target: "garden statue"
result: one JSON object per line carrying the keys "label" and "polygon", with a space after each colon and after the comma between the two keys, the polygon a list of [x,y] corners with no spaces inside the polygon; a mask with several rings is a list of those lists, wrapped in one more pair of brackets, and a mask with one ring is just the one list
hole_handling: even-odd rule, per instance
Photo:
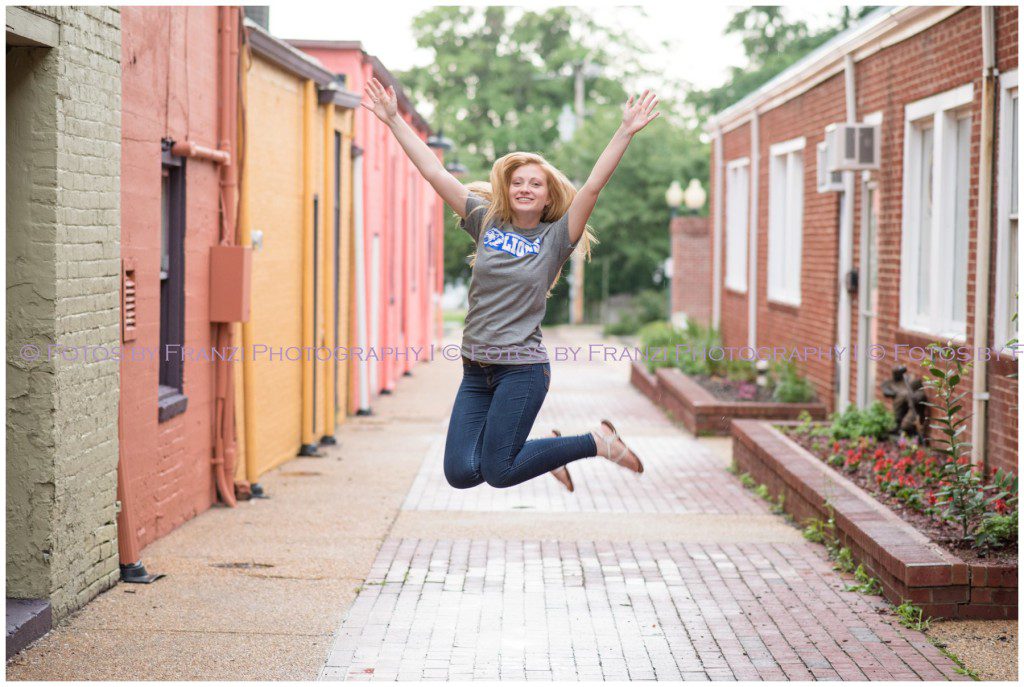
{"label": "garden statue", "polygon": [[925,403],[926,395],[921,379],[907,372],[907,368],[903,365],[892,368],[892,379],[884,382],[881,386],[884,395],[888,398],[893,398],[893,411],[897,432],[915,436],[922,445],[927,444],[927,426],[928,410]]}

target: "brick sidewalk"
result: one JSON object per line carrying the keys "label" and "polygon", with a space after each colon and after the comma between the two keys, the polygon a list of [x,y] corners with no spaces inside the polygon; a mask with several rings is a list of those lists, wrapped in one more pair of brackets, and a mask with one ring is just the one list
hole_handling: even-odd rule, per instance
{"label": "brick sidewalk", "polygon": [[[645,462],[646,472],[639,477],[600,459],[579,461],[570,466],[578,489],[571,495],[546,476],[504,491],[484,486],[460,492],[449,487],[442,476],[443,431],[427,454],[403,505],[403,522],[450,512],[453,532],[462,514],[473,512],[501,527],[507,538],[455,538],[441,526],[430,539],[393,536],[385,541],[361,590],[341,624],[320,679],[439,680],[478,679],[608,680],[963,679],[922,634],[899,627],[880,599],[848,592],[819,547],[796,539],[780,518],[778,528],[748,540],[736,518],[764,519],[768,509],[725,471],[725,460],[672,424],[628,383],[627,363],[554,362],[551,391],[531,436],[544,436],[555,426],[565,434],[586,432],[600,417],[609,417]],[[706,538],[687,531],[684,542],[656,528],[650,536],[627,540],[545,540],[507,535],[510,511],[528,512],[533,526],[572,512],[603,531],[654,514],[719,517],[732,527],[706,529]],[[549,343],[565,343],[557,330],[546,334]]]}

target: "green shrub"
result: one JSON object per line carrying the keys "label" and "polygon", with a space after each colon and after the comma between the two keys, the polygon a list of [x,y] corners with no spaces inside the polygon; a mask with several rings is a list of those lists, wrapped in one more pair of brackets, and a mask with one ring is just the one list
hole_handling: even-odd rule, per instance
{"label": "green shrub", "polygon": [[665,291],[649,289],[637,293],[632,304],[637,320],[641,325],[650,322],[667,319],[668,315],[668,297]]}
{"label": "green shrub", "polygon": [[627,313],[621,317],[618,322],[605,325],[603,332],[604,336],[617,335],[629,335],[636,334],[641,325],[638,319],[631,313]]}
{"label": "green shrub", "polygon": [[788,403],[806,403],[814,400],[815,394],[812,384],[798,372],[796,365],[790,361],[778,361],[772,368],[771,376],[774,382],[773,395],[773,400]]}
{"label": "green shrub", "polygon": [[[675,350],[677,345],[685,344],[685,331],[676,328],[666,321],[655,321],[646,324],[640,328],[638,335],[642,346],[650,354],[646,362],[648,369],[653,372],[657,367],[669,367],[673,365],[675,360]],[[659,352],[664,348],[664,353]]]}
{"label": "green shrub", "polygon": [[1018,524],[1017,511],[1001,515],[996,513],[990,513],[985,516],[975,532],[974,540],[975,546],[997,548],[1016,542],[1018,538]]}
{"label": "green shrub", "polygon": [[828,430],[828,434],[833,441],[845,439],[858,439],[862,437],[869,437],[879,440],[885,439],[895,428],[895,421],[891,412],[879,401],[876,401],[863,411],[851,405],[844,413],[834,413],[830,416],[831,424]]}

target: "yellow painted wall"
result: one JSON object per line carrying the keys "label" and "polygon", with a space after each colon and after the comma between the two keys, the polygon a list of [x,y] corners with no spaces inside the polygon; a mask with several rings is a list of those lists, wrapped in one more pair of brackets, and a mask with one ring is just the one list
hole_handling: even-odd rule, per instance
{"label": "yellow painted wall", "polygon": [[275,349],[302,348],[302,111],[303,81],[256,56],[248,76],[246,165],[251,171],[251,209],[253,231],[263,231],[263,246],[253,252],[252,299],[253,343],[256,348],[254,371],[254,438],[256,463],[260,474],[297,455],[302,436],[302,362],[270,358],[261,345]]}
{"label": "yellow painted wall", "polygon": [[[354,117],[351,110],[316,105],[312,118],[310,160],[303,161],[303,100],[307,85],[304,79],[291,74],[256,56],[247,81],[247,140],[246,167],[250,172],[252,230],[263,232],[263,247],[254,251],[252,305],[253,343],[255,347],[252,444],[258,475],[294,457],[304,442],[316,444],[326,434],[333,433],[346,416],[349,374],[346,362],[338,367],[338,400],[333,419],[329,415],[334,393],[332,362],[318,359],[312,366],[316,381],[316,400],[314,408],[311,389],[303,389],[303,376],[303,314],[303,283],[313,275],[304,272],[303,220],[311,215],[313,194],[318,195],[317,238],[316,326],[312,343],[319,347],[332,343],[328,333],[334,306],[333,185],[333,130],[342,132],[342,187],[338,340],[332,345],[349,347],[352,246],[352,169],[350,149]],[[304,163],[310,175],[309,195],[304,195],[303,179]],[[291,347],[294,355],[282,357],[277,353]],[[314,411],[311,417],[303,418],[303,408]],[[264,345],[275,352],[273,360]]]}

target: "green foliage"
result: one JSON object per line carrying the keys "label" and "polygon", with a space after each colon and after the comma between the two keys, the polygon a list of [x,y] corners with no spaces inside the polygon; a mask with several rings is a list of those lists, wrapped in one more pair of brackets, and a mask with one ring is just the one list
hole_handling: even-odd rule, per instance
{"label": "green foliage", "polygon": [[635,296],[632,310],[624,314],[618,322],[604,326],[604,335],[622,335],[635,334],[644,325],[651,322],[665,320],[668,316],[666,292],[653,289],[645,289]]}
{"label": "green foliage", "polygon": [[957,389],[971,363],[966,363],[951,351],[947,355],[937,344],[929,344],[933,356],[926,362],[930,375],[924,379],[924,385],[931,391],[934,401],[926,404],[938,410],[930,428],[939,435],[932,440],[934,449],[946,456],[948,460],[943,467],[944,486],[935,492],[941,504],[940,515],[944,520],[958,525],[964,538],[970,537],[972,527],[986,512],[990,504],[1002,495],[991,495],[994,486],[985,484],[981,473],[970,461],[970,443],[963,440],[962,435],[967,428],[967,417],[962,416],[962,400],[969,392],[957,393]]}
{"label": "green foliage", "polygon": [[977,528],[974,535],[974,544],[979,547],[990,548],[997,548],[1016,543],[1018,536],[1018,523],[1017,510],[1006,514],[990,513],[986,514]]}
{"label": "green foliage", "polygon": [[[668,302],[663,290],[666,283],[662,270],[664,260],[670,253],[668,225],[669,213],[664,197],[665,191],[674,178],[684,183],[695,177],[708,189],[709,169],[709,151],[697,130],[676,124],[671,116],[663,115],[634,137],[601,195],[589,221],[600,243],[586,269],[585,297],[588,302],[597,302],[603,297],[605,269],[607,269],[607,294],[636,293],[656,287],[665,299],[657,306],[662,313]],[[621,121],[621,102],[593,109],[570,143],[549,151],[548,159],[572,179],[584,182]],[[658,109],[669,112],[678,106],[663,100]],[[557,290],[551,300],[559,297]]]}
{"label": "green foliage", "polygon": [[873,10],[874,6],[842,7],[829,26],[813,33],[803,20],[790,21],[786,16],[787,8],[776,6],[750,6],[736,12],[725,28],[726,35],[740,35],[748,63],[741,67],[731,67],[729,78],[720,86],[703,91],[693,90],[686,99],[695,109],[698,115],[703,118],[720,111],[752,92],[811,51]]}
{"label": "green foliage", "polygon": [[851,550],[846,547],[841,547],[836,551],[834,556],[835,568],[844,572],[854,572],[854,562]]}
{"label": "green foliage", "polygon": [[655,321],[642,326],[638,334],[642,348],[650,352],[646,361],[648,369],[653,372],[658,367],[672,367],[675,356],[676,345],[685,344],[686,331],[676,328],[666,321]]}
{"label": "green foliage", "polygon": [[925,632],[929,629],[931,619],[923,617],[923,609],[914,605],[910,601],[904,600],[895,610],[901,624],[909,629]]}
{"label": "green foliage", "polygon": [[882,588],[880,582],[875,578],[869,575],[862,564],[858,564],[854,572],[854,576],[858,583],[846,586],[847,591],[856,591],[863,594],[877,596],[882,594]]}
{"label": "green foliage", "polygon": [[739,475],[739,480],[744,488],[753,488],[757,483],[748,473],[744,472]]}
{"label": "green foliage", "polygon": [[772,498],[767,486],[764,484],[758,484],[753,490],[756,495],[763,499],[770,502]]}
{"label": "green foliage", "polygon": [[858,439],[862,437],[870,437],[880,441],[888,436],[895,428],[895,421],[891,412],[879,401],[875,401],[867,409],[862,410],[850,405],[844,413],[833,413],[830,417],[831,425],[828,429],[828,436],[834,441],[845,439]]}
{"label": "green foliage", "polygon": [[774,380],[773,399],[778,402],[793,403],[805,403],[813,401],[815,397],[814,388],[808,380],[798,372],[796,365],[791,361],[780,361],[776,362],[772,369],[771,374]]}

